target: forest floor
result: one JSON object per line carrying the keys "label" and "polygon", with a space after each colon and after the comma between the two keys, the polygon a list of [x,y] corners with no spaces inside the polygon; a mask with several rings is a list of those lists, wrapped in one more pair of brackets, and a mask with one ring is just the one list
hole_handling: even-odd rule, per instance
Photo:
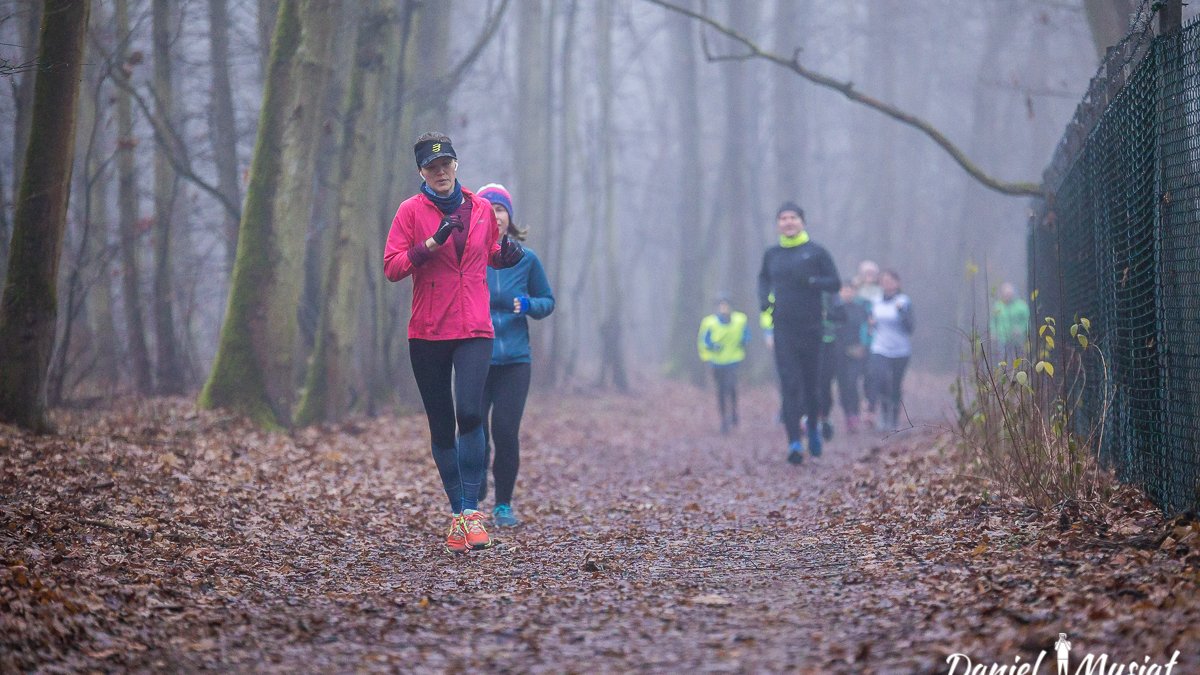
{"label": "forest floor", "polygon": [[103,411],[58,411],[59,436],[35,437],[0,426],[0,671],[445,671],[472,668],[507,672],[744,671],[965,673],[969,665],[1022,665],[1048,652],[1040,673],[1055,673],[1053,645],[1060,631],[1072,640],[1072,671],[1087,658],[1164,668],[1178,649],[1176,674],[1200,670],[1200,528],[1193,520],[1167,520],[1129,489],[1107,504],[1040,514],[986,493],[959,463],[939,403],[948,398],[944,381],[916,375],[907,384],[914,427],[897,434],[838,434],[821,457],[787,465],[773,388],[744,391],[741,428],[726,437],[716,432],[711,391],[648,381],[629,396],[591,390],[533,397],[528,408],[516,505],[523,526],[498,532],[495,548],[458,556],[441,550],[447,515],[422,416],[388,416],[284,434],[265,434],[221,413],[197,412],[188,400],[147,400]]}

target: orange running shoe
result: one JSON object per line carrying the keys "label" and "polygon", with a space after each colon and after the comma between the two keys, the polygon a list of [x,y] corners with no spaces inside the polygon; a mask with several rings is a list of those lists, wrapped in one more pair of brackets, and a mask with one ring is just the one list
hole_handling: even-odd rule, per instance
{"label": "orange running shoe", "polygon": [[452,521],[445,542],[445,547],[448,552],[457,553],[461,553],[469,551],[467,526],[463,517],[459,515],[452,516]]}
{"label": "orange running shoe", "polygon": [[483,549],[492,546],[492,541],[485,527],[487,518],[486,514],[481,511],[475,511],[462,517],[466,528],[466,544],[473,549]]}

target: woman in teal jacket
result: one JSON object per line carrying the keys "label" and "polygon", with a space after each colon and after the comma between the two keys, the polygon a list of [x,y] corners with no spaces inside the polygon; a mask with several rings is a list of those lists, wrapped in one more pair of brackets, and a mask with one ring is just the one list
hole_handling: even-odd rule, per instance
{"label": "woman in teal jacket", "polygon": [[[495,491],[494,524],[503,528],[519,524],[512,507],[512,496],[519,467],[519,431],[531,378],[531,353],[529,337],[528,318],[541,319],[553,313],[555,303],[551,288],[540,260],[531,250],[525,249],[524,258],[516,266],[501,270],[489,269],[487,279],[491,295],[491,316],[495,334],[490,367],[485,386],[484,402],[485,420],[490,411],[490,439],[495,448],[493,468]],[[500,233],[523,241],[527,232],[517,226],[514,218],[511,197],[501,184],[488,184],[479,189],[478,195],[492,202]],[[481,485],[480,500],[486,495],[486,480]]]}

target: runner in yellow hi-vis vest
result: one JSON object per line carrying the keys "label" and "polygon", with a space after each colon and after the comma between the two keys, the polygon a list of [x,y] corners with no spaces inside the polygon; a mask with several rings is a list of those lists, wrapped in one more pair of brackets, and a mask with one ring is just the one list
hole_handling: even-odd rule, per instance
{"label": "runner in yellow hi-vis vest", "polygon": [[717,313],[706,316],[701,323],[697,343],[700,359],[712,365],[717,391],[718,408],[721,419],[721,432],[725,433],[738,424],[737,401],[737,367],[745,358],[745,346],[751,337],[745,313],[733,311],[728,298],[720,297],[717,303]]}

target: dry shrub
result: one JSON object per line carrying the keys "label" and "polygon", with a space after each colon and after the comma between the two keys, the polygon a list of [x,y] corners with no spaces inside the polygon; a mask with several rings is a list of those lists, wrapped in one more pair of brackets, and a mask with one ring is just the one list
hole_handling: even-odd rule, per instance
{"label": "dry shrub", "polygon": [[1037,359],[1030,358],[1027,348],[1005,360],[996,360],[985,340],[972,336],[970,359],[964,359],[965,370],[953,385],[956,406],[958,439],[973,473],[983,479],[989,491],[1014,497],[1039,510],[1073,504],[1107,502],[1114,492],[1115,478],[1098,460],[1105,420],[1111,406],[1111,379],[1106,376],[1102,386],[1102,409],[1089,425],[1078,415],[1085,374],[1081,366],[1081,353],[1094,349],[1108,373],[1107,362],[1098,347],[1089,340],[1090,321],[1083,317],[1070,327],[1070,337],[1081,349],[1069,351],[1057,380],[1054,366],[1056,328],[1054,318],[1047,317],[1030,341],[1037,346]]}

